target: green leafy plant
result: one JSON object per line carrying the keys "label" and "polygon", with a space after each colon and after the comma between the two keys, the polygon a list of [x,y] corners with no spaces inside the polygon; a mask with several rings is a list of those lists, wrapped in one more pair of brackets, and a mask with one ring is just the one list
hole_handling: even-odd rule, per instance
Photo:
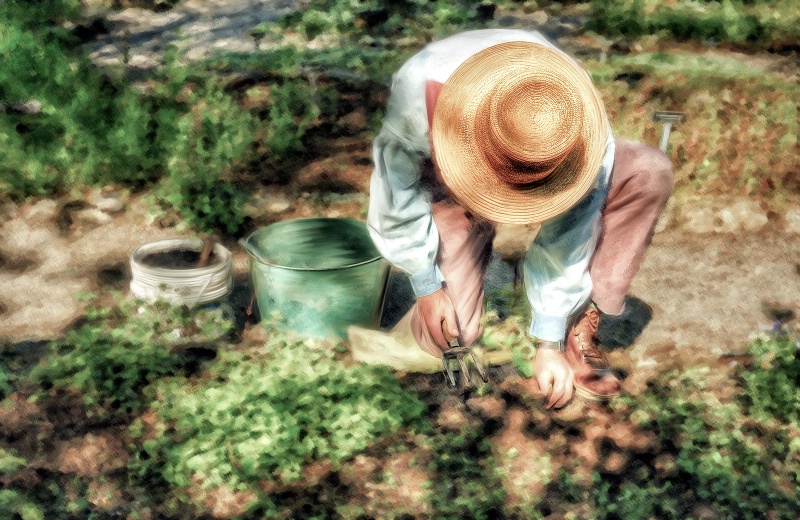
{"label": "green leafy plant", "polygon": [[167,165],[168,176],[162,182],[159,192],[162,200],[181,214],[190,224],[203,231],[223,230],[229,233],[235,233],[244,221],[243,207],[247,197],[244,191],[236,186],[232,176],[253,142],[256,122],[253,116],[240,108],[233,99],[218,88],[209,85],[201,95],[192,95],[192,110],[177,120],[177,131]]}
{"label": "green leafy plant", "polygon": [[2,180],[0,190],[14,198],[22,198],[32,195],[48,195],[75,184],[124,182],[129,185],[141,185],[157,174],[159,154],[151,138],[156,129],[152,116],[153,106],[139,97],[116,75],[102,73],[93,67],[67,31],[53,24],[65,10],[64,6],[71,2],[36,2],[40,10],[24,9],[16,2],[0,5],[0,54],[6,56],[0,75],[0,100],[13,106],[27,103],[27,109],[7,111],[0,120],[0,169]]}
{"label": "green leafy plant", "polygon": [[4,397],[12,392],[13,388],[11,384],[12,377],[11,373],[2,361],[0,361],[0,398]]}
{"label": "green leafy plant", "polygon": [[750,413],[763,420],[776,420],[793,424],[800,424],[800,353],[800,340],[784,328],[780,328],[772,333],[763,333],[754,340],[750,350],[756,370],[742,371],[741,376],[745,390],[744,399]]}
{"label": "green leafy plant", "polygon": [[402,389],[394,375],[387,369],[360,365],[348,366],[337,360],[330,344],[309,340],[303,341],[274,333],[263,347],[242,352],[223,352],[200,379],[192,381],[177,377],[157,381],[146,390],[155,400],[153,407],[158,418],[157,435],[150,434],[144,424],[134,424],[131,432],[142,440],[132,468],[142,478],[163,481],[178,489],[200,483],[205,490],[224,487],[233,491],[259,493],[259,482],[272,478],[280,487],[300,479],[305,465],[318,461],[340,462],[363,450],[381,438],[415,425],[426,410],[425,405]]}
{"label": "green leafy plant", "polygon": [[[755,361],[751,368],[737,371],[742,392],[738,397],[726,372],[699,367],[665,373],[656,379],[645,394],[636,398],[623,397],[613,403],[614,407],[640,428],[656,432],[663,445],[662,453],[674,459],[672,473],[664,476],[657,465],[638,464],[638,469],[622,477],[595,476],[595,485],[591,490],[576,493],[590,498],[599,518],[686,518],[696,514],[694,508],[701,504],[724,518],[770,518],[793,519],[800,504],[800,448],[797,403],[800,398],[796,367],[797,335],[784,332],[777,334],[765,334],[754,341],[750,349]],[[575,491],[562,476],[560,487],[564,493],[575,495]],[[676,496],[690,497],[690,500],[675,501]]]}
{"label": "green leafy plant", "polygon": [[464,518],[489,519],[502,517],[505,494],[500,478],[494,468],[489,444],[479,431],[469,430],[456,434],[439,434],[431,437],[431,446],[435,455],[429,466],[441,477],[434,479],[431,491],[431,499],[435,518],[448,519]]}
{"label": "green leafy plant", "polygon": [[140,390],[148,384],[161,377],[181,372],[193,363],[191,359],[176,353],[187,338],[199,337],[217,341],[232,331],[233,322],[211,309],[189,309],[185,307],[174,307],[166,303],[149,305],[128,301],[111,308],[90,308],[83,325],[68,332],[65,338],[51,344],[50,353],[28,376],[29,381],[43,388],[60,388],[80,393],[90,413],[102,416],[109,414],[127,414],[138,410],[144,405]]}
{"label": "green leafy plant", "polygon": [[[624,36],[634,38],[650,34],[664,33],[674,38],[736,43],[748,42],[763,45],[783,45],[789,38],[798,36],[796,24],[798,14],[790,0],[766,3],[737,0],[723,0],[719,2],[698,2],[683,0],[668,4],[651,0],[593,0],[591,4],[591,15],[588,28],[612,36]],[[786,22],[787,17],[795,22],[795,29],[788,29]]]}

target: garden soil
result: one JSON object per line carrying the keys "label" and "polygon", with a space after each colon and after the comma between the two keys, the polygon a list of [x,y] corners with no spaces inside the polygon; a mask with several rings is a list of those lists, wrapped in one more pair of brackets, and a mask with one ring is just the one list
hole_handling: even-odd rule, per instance
{"label": "garden soil", "polygon": [[[609,336],[610,360],[626,376],[624,391],[636,395],[657,375],[671,368],[704,365],[719,367],[709,385],[729,386],[728,371],[745,351],[749,336],[779,320],[791,322],[800,311],[800,235],[788,225],[784,215],[772,213],[757,200],[736,226],[717,222],[742,200],[674,200],[663,219],[629,295],[626,337]],[[0,339],[17,352],[40,350],[47,341],[58,338],[79,321],[86,304],[76,295],[107,290],[128,294],[130,254],[147,241],[192,236],[173,219],[155,209],[148,195],[111,189],[71,194],[55,199],[0,206]],[[588,472],[599,467],[606,475],[622,474],[635,457],[667,472],[674,461],[669,454],[660,455],[656,439],[648,432],[638,431],[628,422],[614,421],[613,412],[577,399],[563,410],[548,412],[540,406],[521,406],[541,393],[533,380],[521,378],[507,367],[491,371],[501,394],[463,400],[453,396],[437,377],[399,373],[399,377],[428,403],[438,428],[454,432],[470,426],[488,434],[497,463],[511,475],[503,484],[510,507],[546,485],[535,464],[523,464],[546,456],[549,467],[558,468],[573,459],[583,461]],[[40,479],[41,469],[93,479],[90,500],[101,510],[114,511],[126,500],[124,481],[117,470],[125,465],[124,432],[115,425],[83,423],[64,400],[34,404],[12,395],[12,407],[0,410],[0,435],[23,454],[39,453],[29,473],[21,472],[15,478]],[[353,136],[315,145],[314,149],[327,151],[309,159],[290,185],[262,187],[248,230],[277,221],[312,216],[364,218],[370,171],[370,140]],[[395,454],[380,445],[335,471],[324,464],[306,468],[304,485],[282,493],[321,495],[334,472],[337,484],[351,490],[343,499],[379,516],[382,510],[405,511],[412,517],[424,517],[432,507],[424,501],[431,477],[420,462],[433,457],[429,446]],[[244,318],[250,294],[247,255],[232,236],[220,239],[234,254],[234,291],[229,300],[235,312]],[[215,518],[228,518],[245,509],[250,498],[223,490],[206,495],[208,513]],[[510,263],[520,250],[504,242],[492,262],[487,281],[493,288],[513,283]],[[409,304],[407,284],[397,275],[386,323],[396,319]],[[265,331],[245,319],[243,342],[259,342]],[[43,453],[25,441],[51,437],[52,451]],[[589,416],[593,421],[577,433],[573,427]],[[558,430],[569,444],[553,444]],[[693,215],[699,214],[708,226],[699,228]],[[65,422],[73,434],[62,439]]]}

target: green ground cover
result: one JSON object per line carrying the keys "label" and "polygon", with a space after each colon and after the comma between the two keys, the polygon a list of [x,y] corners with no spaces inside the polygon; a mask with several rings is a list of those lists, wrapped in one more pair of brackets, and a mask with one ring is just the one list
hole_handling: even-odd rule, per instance
{"label": "green ground cover", "polygon": [[[702,505],[720,518],[793,518],[800,501],[800,374],[798,332],[781,324],[753,338],[747,361],[731,371],[702,366],[665,372],[652,381],[643,395],[614,399],[606,411],[582,412],[574,418],[534,423],[520,435],[549,445],[549,472],[544,484],[525,506],[510,502],[503,484],[510,476],[502,461],[513,456],[497,449],[503,421],[473,417],[457,427],[446,425],[443,398],[421,379],[400,381],[391,371],[348,362],[346,344],[298,338],[268,330],[265,340],[237,342],[234,324],[216,309],[191,312],[184,308],[130,302],[110,307],[99,300],[83,325],[44,352],[37,363],[24,368],[17,356],[3,355],[2,367],[8,374],[0,409],[18,406],[19,396],[43,407],[57,396],[74,396],[73,414],[89,425],[115,424],[126,440],[128,455],[114,472],[101,476],[61,474],[41,460],[53,444],[38,419],[20,439],[0,432],[0,510],[12,513],[2,518],[106,518],[119,513],[135,519],[146,510],[160,518],[198,518],[220,494],[237,497],[238,505],[222,518],[368,518],[369,502],[354,498],[354,488],[339,481],[354,470],[354,456],[360,453],[386,458],[406,451],[428,479],[420,502],[427,506],[426,518],[485,518],[544,517],[546,512],[584,511],[579,518],[688,518]],[[625,439],[648,438],[651,448],[630,452],[629,471],[616,472],[582,463],[575,432],[589,428],[606,414],[629,430]],[[89,491],[105,478],[114,483],[125,500],[111,512],[97,507]],[[501,398],[513,407],[514,395],[495,385],[479,388],[475,396]],[[80,419],[73,427],[59,430],[59,438],[78,438],[83,432]],[[522,405],[546,416],[539,400],[521,395]],[[31,464],[46,478],[30,480],[24,469]],[[321,481],[313,479],[309,468],[326,468]],[[208,345],[202,358],[186,352]],[[493,300],[492,305],[508,305],[508,300]]]}
{"label": "green ground cover", "polygon": [[653,0],[595,0],[591,2],[591,18],[589,28],[610,36],[640,37],[646,35],[654,35],[681,40],[694,40],[714,44],[750,44],[764,48],[781,49],[795,46],[800,39],[799,14],[794,0],[732,0],[710,1],[679,0],[668,2]]}
{"label": "green ground cover", "polygon": [[[345,345],[304,342],[270,330],[262,341],[240,341],[231,322],[220,314],[125,304],[115,295],[94,309],[64,338],[48,345],[35,364],[4,348],[0,357],[0,410],[40,409],[20,431],[0,432],[0,518],[206,518],[221,495],[235,498],[240,506],[229,518],[369,518],[375,507],[347,477],[361,454],[384,460],[408,451],[427,480],[422,502],[429,518],[509,518],[553,514],[576,518],[691,518],[708,511],[720,518],[795,518],[800,502],[800,380],[797,333],[781,325],[753,339],[748,359],[731,372],[700,367],[661,374],[640,397],[616,399],[605,413],[639,433],[655,434],[658,450],[632,454],[625,471],[614,473],[599,465],[579,467],[573,445],[593,418],[549,422],[535,398],[484,387],[481,393],[530,410],[535,420],[522,433],[553,450],[546,481],[531,505],[511,503],[504,486],[510,475],[493,441],[509,424],[468,414],[463,428],[447,426],[444,403],[424,384],[401,381],[389,371],[348,364]],[[120,70],[97,70],[82,53],[75,35],[61,22],[81,17],[75,1],[0,4],[0,99],[13,104],[36,99],[41,109],[0,113],[0,197],[16,200],[51,195],[96,184],[120,184],[154,192],[158,200],[198,229],[239,233],[245,218],[233,210],[266,165],[287,183],[310,135],[347,111],[342,92],[384,88],[394,68],[431,37],[486,23],[473,10],[477,2],[309,2],[308,9],[278,25],[253,28],[254,38],[276,38],[293,27],[303,39],[333,34],[340,45],[313,51],[289,45],[245,56],[222,56],[197,64],[179,66],[174,48],[144,88],[132,88]],[[800,193],[796,171],[798,85],[778,72],[749,65],[739,57],[680,49],[587,59],[585,63],[605,96],[610,116],[620,135],[656,143],[657,130],[648,119],[652,109],[679,109],[689,115],[670,141],[681,193],[755,194],[780,203]],[[685,39],[700,45],[727,43],[743,48],[780,48],[797,39],[797,11],[789,2],[589,2],[593,29],[610,37]],[[127,443],[123,465],[99,477],[60,472],[46,462],[56,444],[111,425]],[[523,337],[508,320],[487,331],[487,342]],[[101,508],[93,490],[108,485],[122,497],[116,506]],[[47,430],[48,419],[69,404],[76,422]],[[370,482],[375,489],[400,485],[388,469]],[[507,294],[495,301],[521,316],[519,295]],[[520,348],[514,363],[528,377],[530,349]],[[240,81],[255,75],[268,94],[255,103],[258,91]],[[394,505],[398,518],[416,511],[409,503]],[[380,121],[380,107],[369,106],[374,131]],[[308,468],[328,468],[314,484]],[[598,440],[600,451],[612,448]]]}
{"label": "green ground cover", "polygon": [[[294,166],[304,157],[309,132],[322,131],[347,109],[341,98],[358,86],[385,90],[392,71],[427,41],[460,29],[487,26],[488,20],[478,15],[477,2],[352,2],[340,0],[311,1],[306,9],[276,24],[253,27],[253,38],[279,42],[279,49],[246,56],[229,55],[190,65],[179,65],[177,47],[165,52],[164,65],[142,88],[132,88],[120,70],[99,70],[90,64],[65,20],[80,20],[79,4],[76,0],[39,1],[34,9],[24,2],[7,2],[0,6],[0,50],[5,57],[0,75],[0,99],[15,106],[35,99],[40,108],[33,113],[8,110],[0,119],[1,161],[0,197],[15,199],[50,195],[89,185],[115,184],[155,190],[159,201],[201,231],[239,232],[245,220],[239,209],[259,171],[274,171],[272,180],[290,182]],[[687,111],[688,121],[676,130],[672,143],[679,191],[756,194],[779,201],[800,191],[791,152],[797,144],[797,122],[792,109],[799,90],[792,77],[721,54],[668,50],[615,56],[605,62],[591,57],[584,61],[603,91],[618,134],[655,143],[657,130],[647,116],[655,108]],[[611,38],[681,38],[708,45],[710,40],[740,42],[746,51],[775,46],[779,40],[797,41],[797,11],[791,2],[610,2],[576,2],[589,14],[589,26]],[[270,94],[259,105],[244,107],[248,92],[236,87],[236,79],[256,73]],[[324,36],[333,43],[313,51],[282,39],[292,32],[305,39]],[[369,106],[374,128],[380,123],[381,106]],[[507,2],[502,4],[533,9],[531,2]],[[756,19],[758,30],[736,28]]]}

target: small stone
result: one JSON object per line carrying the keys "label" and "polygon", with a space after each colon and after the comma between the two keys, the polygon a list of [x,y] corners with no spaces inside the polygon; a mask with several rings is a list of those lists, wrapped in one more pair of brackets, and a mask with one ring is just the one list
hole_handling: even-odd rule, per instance
{"label": "small stone", "polygon": [[76,213],[76,220],[81,223],[92,225],[101,226],[110,223],[113,219],[110,215],[96,208],[82,210]]}
{"label": "small stone", "polygon": [[531,16],[534,22],[539,25],[543,25],[547,23],[549,17],[545,11],[541,10],[534,12]]}
{"label": "small stone", "polygon": [[59,209],[56,201],[49,199],[45,199],[38,202],[32,206],[25,216],[28,221],[35,222],[42,222],[54,219],[57,214]]}
{"label": "small stone", "polygon": [[785,213],[784,218],[784,227],[786,233],[795,234],[800,234],[800,208],[796,208],[790,210]]}
{"label": "small stone", "polygon": [[281,213],[285,211],[291,207],[291,201],[283,196],[272,196],[270,200],[266,207],[267,211],[274,214]]}
{"label": "small stone", "polygon": [[104,212],[109,213],[116,213],[122,211],[126,205],[120,200],[115,198],[107,197],[101,197],[92,201],[94,206],[98,209]]}
{"label": "small stone", "polygon": [[651,357],[643,358],[636,362],[636,369],[641,369],[654,368],[658,366],[659,362],[655,359]]}

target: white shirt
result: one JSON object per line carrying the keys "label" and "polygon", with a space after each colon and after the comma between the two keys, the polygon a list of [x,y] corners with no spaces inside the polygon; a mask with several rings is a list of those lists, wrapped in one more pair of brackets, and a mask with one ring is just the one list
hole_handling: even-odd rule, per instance
{"label": "white shirt", "polygon": [[[370,187],[370,199],[367,223],[370,234],[381,254],[393,265],[407,274],[417,298],[441,289],[443,277],[435,262],[440,239],[432,214],[430,198],[420,184],[422,161],[431,156],[425,90],[428,79],[444,84],[460,64],[474,54],[495,44],[511,41],[531,41],[559,50],[538,32],[504,29],[490,29],[464,32],[430,44],[407,61],[393,77],[390,96],[382,129],[373,144],[374,167]],[[526,292],[532,311],[531,335],[542,340],[557,341],[564,339],[568,320],[591,296],[592,288],[588,267],[600,231],[600,215],[606,198],[614,156],[614,141],[610,130],[606,150],[595,184],[585,197],[567,212],[542,224],[541,231],[529,248],[523,264]]]}

